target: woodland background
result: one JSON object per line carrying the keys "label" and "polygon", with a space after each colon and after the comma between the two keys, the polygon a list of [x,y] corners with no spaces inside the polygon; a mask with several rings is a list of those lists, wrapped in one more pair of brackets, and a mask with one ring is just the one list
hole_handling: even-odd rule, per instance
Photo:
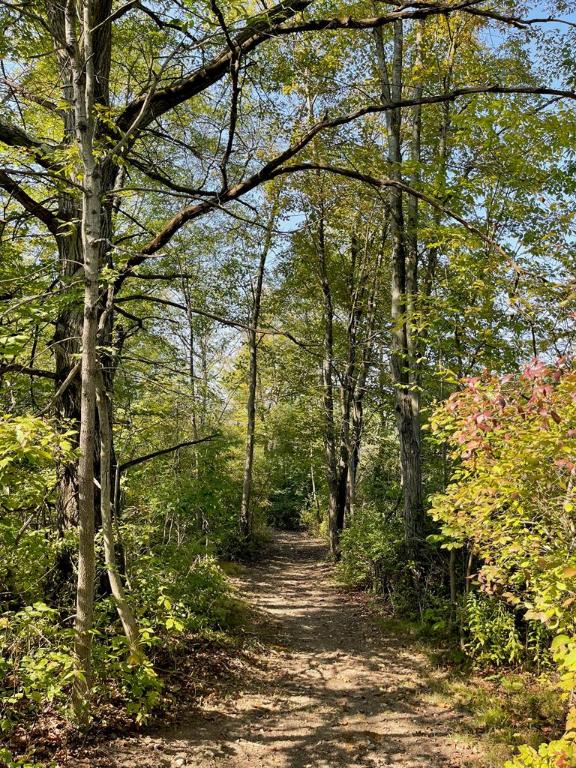
{"label": "woodland background", "polygon": [[[526,745],[510,766],[573,766],[576,716],[571,706],[576,668],[576,501],[576,376],[571,355],[575,328],[575,20],[572,3],[382,2],[284,1],[275,6],[244,0],[1,2],[0,153],[0,648],[0,727],[12,752],[19,725],[57,711],[82,727],[110,701],[140,723],[163,706],[163,684],[156,667],[162,648],[183,654],[192,636],[231,629],[239,613],[221,563],[259,556],[269,526],[307,529],[326,537],[344,583],[379,593],[392,612],[453,643],[461,663],[544,671],[566,693],[567,727],[550,746]],[[7,749],[5,763],[19,765]]]}

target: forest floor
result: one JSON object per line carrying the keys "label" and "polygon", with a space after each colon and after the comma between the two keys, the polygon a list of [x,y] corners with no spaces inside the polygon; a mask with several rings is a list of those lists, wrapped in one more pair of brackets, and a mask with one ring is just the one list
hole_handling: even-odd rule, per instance
{"label": "forest floor", "polygon": [[340,589],[334,582],[332,567],[326,562],[324,544],[303,534],[285,533],[277,535],[267,561],[245,569],[235,579],[242,597],[254,610],[250,628],[257,651],[244,673],[213,694],[193,703],[180,723],[109,741],[88,751],[68,765],[104,768],[348,768],[394,766],[407,768],[475,765],[475,748],[455,736],[466,715],[458,706],[428,695],[443,675],[411,639],[388,631],[368,596]]}

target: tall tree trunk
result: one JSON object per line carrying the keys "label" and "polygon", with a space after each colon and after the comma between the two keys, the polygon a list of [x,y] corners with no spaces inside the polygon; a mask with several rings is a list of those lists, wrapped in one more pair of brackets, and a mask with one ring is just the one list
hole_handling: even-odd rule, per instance
{"label": "tall tree trunk", "polygon": [[[325,203],[323,181],[319,173],[317,177],[317,208],[315,215],[316,240],[315,245],[318,262],[318,269],[323,301],[323,356],[320,375],[323,397],[325,470],[328,493],[328,529],[330,554],[334,560],[338,559],[340,554],[340,532],[342,524],[342,514],[339,510],[339,493],[341,489],[339,479],[334,410],[334,311],[332,293],[328,275],[327,254],[325,231]],[[309,79],[310,73],[306,71],[305,78],[308,118],[310,125],[315,122],[314,105]],[[319,162],[318,144],[314,139],[312,146],[312,151],[315,162]]]}
{"label": "tall tree trunk", "polygon": [[[191,287],[188,278],[182,278],[182,291],[186,307],[186,311],[188,328],[188,367],[189,383],[191,406],[191,425],[193,438],[197,439],[199,434],[198,425],[198,396],[196,383],[195,346],[196,342],[195,335],[196,337],[193,308],[193,301]],[[194,465],[193,473],[197,482],[200,476],[200,458],[198,452],[194,451],[193,459]],[[197,526],[201,529],[204,522],[199,518]]]}
{"label": "tall tree trunk", "polygon": [[264,242],[261,251],[253,294],[252,309],[250,316],[251,329],[247,332],[249,349],[249,368],[247,410],[247,425],[240,519],[240,528],[242,536],[246,539],[252,538],[253,530],[253,512],[251,503],[252,495],[256,418],[256,399],[258,375],[258,335],[256,329],[260,321],[262,294],[266,262],[271,247],[275,220],[277,216],[279,198],[276,198],[272,208]]}
{"label": "tall tree trunk", "polygon": [[[81,396],[80,376],[69,378],[76,365],[80,349],[83,321],[82,305],[68,306],[57,315],[54,334],[55,380],[56,392],[55,409],[58,416],[74,429],[80,429]],[[77,141],[77,111],[74,107],[77,89],[69,54],[62,42],[67,39],[66,4],[46,0],[46,19],[49,25],[57,58],[63,99],[69,107],[62,111],[64,143],[69,146]],[[57,238],[60,278],[63,285],[76,281],[82,273],[84,256],[81,228],[76,225],[82,219],[82,203],[76,193],[64,188],[58,194],[58,218],[62,223],[62,234]],[[91,5],[94,27],[92,34],[94,57],[93,102],[105,105],[109,103],[109,76],[111,57],[111,35],[110,24],[105,22],[111,12],[111,0],[101,0]],[[58,467],[58,489],[56,505],[58,531],[62,534],[78,524],[78,463],[71,462]],[[107,182],[112,187],[116,169],[110,164],[101,181],[104,193]],[[67,572],[61,576],[70,575],[71,565],[65,552],[62,568]]]}
{"label": "tall tree trunk", "polygon": [[[366,296],[366,307],[364,315],[363,338],[360,344],[360,359],[352,393],[349,460],[348,465],[346,501],[346,514],[349,519],[353,517],[356,499],[356,488],[357,472],[359,463],[364,419],[364,400],[366,389],[366,382],[373,362],[374,336],[376,317],[376,300],[379,284],[379,276],[382,258],[382,253],[379,249],[373,269],[372,281]],[[368,279],[369,266],[365,264],[363,282]]]}
{"label": "tall tree trunk", "polygon": [[335,559],[339,558],[340,549],[339,544],[340,534],[338,506],[338,498],[339,490],[334,411],[334,385],[333,381],[334,361],[334,327],[334,315],[332,294],[327,271],[327,258],[324,225],[325,227],[323,206],[321,206],[320,218],[318,224],[318,247],[321,285],[323,297],[324,329],[324,349],[322,367],[322,381],[324,412],[324,439],[326,462],[326,474],[329,500],[328,517],[329,546],[331,555]]}
{"label": "tall tree trunk", "polygon": [[[80,376],[75,376],[67,385],[66,383],[76,363],[82,331],[82,306],[68,306],[59,312],[55,322],[54,343],[56,401],[55,408],[59,421],[64,422],[77,433],[80,425],[81,393]],[[64,189],[58,195],[58,219],[69,225],[58,239],[60,281],[64,286],[76,279],[81,272],[83,261],[81,234],[77,226],[71,224],[81,219],[81,207],[77,196]],[[65,38],[66,30],[64,5],[47,0],[46,8],[59,66],[63,99],[70,107],[64,111],[64,138],[68,145],[76,141],[74,101],[74,89],[68,55],[59,42]],[[58,486],[56,500],[57,529],[61,537],[67,530],[78,525],[78,463],[74,460],[57,466]],[[67,586],[74,574],[73,553],[70,549],[63,549],[58,553],[53,591],[56,596]],[[62,388],[62,395],[57,394]]]}
{"label": "tall tree trunk", "polygon": [[192,433],[195,440],[198,436],[198,426],[196,381],[195,360],[195,338],[194,315],[192,310],[193,302],[188,278],[182,278],[182,290],[186,307],[188,329],[189,353],[188,365],[190,393],[192,402],[192,410],[191,419]]}
{"label": "tall tree trunk", "polygon": [[111,404],[106,392],[102,371],[98,371],[96,388],[97,406],[100,429],[100,496],[103,542],[106,570],[115,604],[128,642],[131,656],[134,661],[139,660],[142,655],[137,624],[131,607],[126,599],[120,574],[116,561],[116,556],[111,505],[112,479],[111,469],[112,459],[112,423]]}
{"label": "tall tree trunk", "polygon": [[[339,532],[343,529],[346,521],[346,514],[349,510],[350,466],[353,460],[352,433],[352,414],[357,373],[357,347],[359,326],[362,314],[362,301],[363,279],[362,269],[359,265],[357,236],[353,234],[351,238],[350,249],[350,270],[348,282],[348,291],[351,302],[348,314],[347,331],[347,361],[345,370],[342,377],[340,390],[341,394],[342,414],[340,434],[340,451],[338,469],[337,522]],[[357,275],[358,268],[362,274]]]}
{"label": "tall tree trunk", "polygon": [[73,704],[76,717],[82,723],[87,723],[91,680],[91,644],[93,619],[95,564],[94,531],[95,499],[94,495],[95,463],[96,387],[97,366],[96,345],[98,326],[100,260],[104,245],[102,193],[102,169],[94,154],[95,118],[96,60],[100,52],[93,50],[93,29],[95,16],[91,0],[82,0],[79,14],[74,0],[67,0],[65,11],[65,35],[72,75],[76,139],[83,170],[82,189],[81,236],[84,278],[84,308],[81,343],[81,407],[79,441],[80,456],[78,467],[78,508],[79,542],[74,650],[76,658],[76,674],[73,687]]}
{"label": "tall tree trunk", "polygon": [[[416,554],[417,545],[422,536],[423,520],[422,473],[421,463],[419,410],[412,394],[410,370],[410,347],[407,314],[407,296],[412,276],[408,277],[408,252],[403,207],[402,194],[399,189],[392,188],[389,200],[392,253],[391,308],[392,329],[391,348],[391,369],[395,392],[395,411],[399,438],[403,493],[404,534],[407,545],[412,554]],[[380,74],[383,104],[397,103],[402,97],[403,38],[403,21],[394,22],[394,37],[391,73],[389,78],[383,39],[382,30],[375,30],[377,61]],[[402,154],[401,147],[401,109],[392,109],[386,113],[388,136],[388,157],[391,178],[401,181]]]}
{"label": "tall tree trunk", "polygon": [[[257,352],[258,338],[255,331],[249,330],[248,334],[249,356],[249,373],[247,407],[247,424],[242,493],[240,512],[240,528],[242,536],[246,539],[250,539],[253,531],[252,496],[253,463],[254,457],[256,410],[257,368]],[[262,259],[260,263],[263,270]]]}
{"label": "tall tree trunk", "polygon": [[317,492],[313,460],[312,452],[311,450],[310,461],[310,475],[311,485],[312,499],[316,513],[317,519],[317,523],[320,524],[322,517],[320,502]]}

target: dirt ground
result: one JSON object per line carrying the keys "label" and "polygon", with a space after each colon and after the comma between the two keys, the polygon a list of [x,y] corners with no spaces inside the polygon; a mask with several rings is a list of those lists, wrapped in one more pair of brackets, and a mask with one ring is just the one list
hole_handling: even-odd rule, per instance
{"label": "dirt ground", "polygon": [[209,697],[178,725],[137,736],[115,739],[98,749],[93,759],[75,762],[76,766],[97,765],[101,768],[346,768],[397,766],[408,768],[431,768],[468,765],[469,756],[453,735],[462,715],[443,704],[431,704],[426,692],[439,673],[431,668],[428,659],[406,642],[383,631],[367,601],[336,587],[321,543],[302,534],[283,533],[276,539],[270,558],[264,563],[247,569],[237,584],[244,599],[256,609],[260,619],[256,624],[262,649],[257,666],[229,695]]}

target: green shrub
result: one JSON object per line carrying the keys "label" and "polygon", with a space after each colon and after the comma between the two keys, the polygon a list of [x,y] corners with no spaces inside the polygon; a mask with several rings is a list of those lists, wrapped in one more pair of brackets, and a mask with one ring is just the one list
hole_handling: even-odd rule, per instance
{"label": "green shrub", "polygon": [[366,506],[353,517],[349,527],[342,532],[341,541],[341,559],[338,566],[338,573],[341,580],[350,586],[364,586],[380,591],[387,578],[405,569],[406,565],[400,558],[402,543],[401,533],[395,527],[385,520],[384,515],[371,506]]}
{"label": "green shrub", "polygon": [[[235,609],[235,602],[226,576],[213,557],[198,554],[198,543],[192,543],[186,547],[163,547],[135,559],[128,576],[134,591],[130,596],[135,608],[140,629],[144,658],[132,658],[118,620],[112,597],[102,598],[96,606],[94,634],[94,688],[96,706],[112,699],[138,722],[144,722],[159,701],[162,685],[153,666],[158,655],[176,647],[187,634],[222,629],[231,623]],[[34,718],[49,704],[63,713],[67,712],[71,684],[74,676],[73,633],[68,616],[63,621],[59,612],[41,601],[20,610],[7,612],[0,618],[0,731],[8,731],[14,723],[25,718]]]}
{"label": "green shrub", "polygon": [[[46,763],[40,763],[32,762],[26,759],[15,758],[9,750],[0,748],[0,765],[4,768],[47,768]],[[49,768],[56,768],[54,763],[50,763]]]}
{"label": "green shrub", "polygon": [[230,586],[226,576],[213,556],[199,553],[198,541],[184,547],[163,546],[138,557],[129,569],[128,575],[135,596],[137,613],[157,635],[165,630],[190,631],[200,631],[206,629],[224,629],[234,607]]}
{"label": "green shrub", "polygon": [[499,600],[471,591],[464,600],[460,614],[460,621],[463,634],[463,648],[474,659],[481,664],[497,666],[517,663],[521,660],[524,649],[516,624],[514,614]]}
{"label": "green shrub", "polygon": [[46,702],[64,699],[66,687],[71,683],[74,674],[71,647],[71,630],[63,628],[58,619],[58,612],[40,601],[19,611],[5,613],[0,621],[0,730],[7,731],[22,711],[32,714]]}

